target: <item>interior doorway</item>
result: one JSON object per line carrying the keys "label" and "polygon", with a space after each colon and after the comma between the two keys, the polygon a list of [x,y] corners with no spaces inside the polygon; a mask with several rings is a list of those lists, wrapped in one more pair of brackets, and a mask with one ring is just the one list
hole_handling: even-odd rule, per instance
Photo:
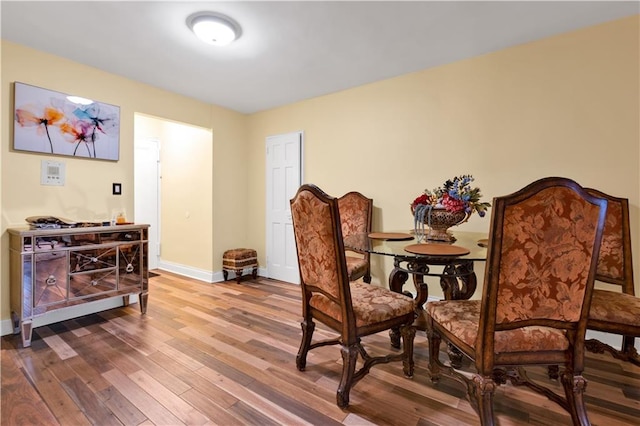
{"label": "interior doorway", "polygon": [[139,223],[147,223],[151,225],[149,233],[149,267],[190,276],[207,281],[212,281],[213,273],[213,134],[211,129],[165,119],[136,112],[134,119],[134,220]]}

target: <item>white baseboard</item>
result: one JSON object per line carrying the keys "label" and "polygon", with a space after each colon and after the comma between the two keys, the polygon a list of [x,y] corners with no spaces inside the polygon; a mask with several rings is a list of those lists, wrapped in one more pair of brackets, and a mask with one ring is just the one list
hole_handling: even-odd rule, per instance
{"label": "white baseboard", "polygon": [[[224,277],[222,271],[209,271],[178,264],[160,260],[158,268],[166,271],[196,279],[202,281],[210,283],[220,282],[224,281]],[[258,268],[258,276],[266,277],[267,271],[265,268]],[[229,270],[228,279],[235,279],[235,272]],[[251,273],[253,268],[243,269],[243,276]]]}
{"label": "white baseboard", "polygon": [[214,282],[213,278],[215,274],[211,271],[204,270],[161,260],[158,265],[159,269],[192,278],[209,283]]}
{"label": "white baseboard", "polygon": [[3,336],[8,335],[13,333],[13,328],[12,321],[9,319],[5,319],[7,320],[2,320],[0,323],[0,335]]}

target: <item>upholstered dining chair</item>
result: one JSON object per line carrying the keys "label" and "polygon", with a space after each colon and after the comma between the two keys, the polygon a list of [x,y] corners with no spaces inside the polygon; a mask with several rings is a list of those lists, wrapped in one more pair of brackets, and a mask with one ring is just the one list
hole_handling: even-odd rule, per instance
{"label": "upholstered dining chair", "polygon": [[621,291],[615,291],[600,289],[594,289],[587,329],[608,333],[622,335],[622,342],[621,349],[617,349],[596,339],[588,339],[585,344],[588,350],[598,353],[608,352],[618,359],[631,362],[636,365],[640,366],[640,359],[634,345],[635,337],[640,337],[640,298],[635,296],[628,199],[615,197],[594,189],[587,189],[591,194],[604,198],[608,201],[608,207],[596,273],[596,280],[621,287]]}
{"label": "upholstered dining chair", "polygon": [[[555,401],[568,411],[575,425],[590,425],[583,398],[586,382],[582,375],[584,364],[584,341],[607,205],[607,200],[590,194],[574,181],[564,178],[546,178],[532,183],[514,194],[495,198],[493,203],[488,253],[482,300],[456,300],[429,302],[426,307],[430,359],[429,371],[432,381],[437,382],[443,374],[466,385],[468,398],[484,425],[494,425],[493,396],[496,386],[510,381],[515,385],[525,385]],[[562,365],[561,379],[565,396],[530,380],[523,366],[534,365]],[[441,339],[451,343],[473,362],[476,371],[467,375],[446,366],[438,359]]]}
{"label": "upholstered dining chair", "polygon": [[[338,199],[338,203],[341,220],[341,225],[343,238],[354,234],[367,234],[371,232],[372,228],[372,220],[373,200],[356,191],[352,191],[347,193]],[[367,283],[371,283],[370,260],[370,253],[363,251],[347,250],[346,258],[349,277],[350,281],[354,281],[361,278]]]}
{"label": "upholstered dining chair", "polygon": [[[413,353],[415,306],[412,298],[379,287],[357,282],[349,283],[337,199],[326,194],[316,186],[305,184],[300,187],[290,203],[301,279],[302,301],[302,340],[296,359],[297,370],[305,371],[308,351],[321,346],[340,344],[343,363],[342,374],[336,395],[338,407],[348,407],[351,388],[368,373],[371,367],[379,363],[387,363],[391,361],[402,361],[404,376],[412,377],[414,369]],[[368,354],[361,342],[362,337],[392,328],[400,327],[403,343],[403,352],[374,357]],[[337,333],[336,339],[312,340],[316,321],[321,322]],[[363,364],[356,370],[359,354]]]}

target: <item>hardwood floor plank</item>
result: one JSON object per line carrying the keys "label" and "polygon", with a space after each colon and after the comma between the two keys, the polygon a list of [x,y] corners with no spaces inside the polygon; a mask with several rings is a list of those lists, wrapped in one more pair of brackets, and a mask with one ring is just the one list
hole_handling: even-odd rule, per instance
{"label": "hardwood floor plank", "polygon": [[281,424],[310,424],[287,410],[285,407],[281,407],[275,404],[250,390],[246,385],[242,385],[215,371],[207,367],[197,370],[199,374],[245,403],[249,403],[250,405],[264,416],[266,416]]}
{"label": "hardwood floor plank", "polygon": [[191,425],[203,425],[209,422],[209,419],[196,410],[189,404],[182,399],[178,395],[167,388],[160,382],[144,371],[138,371],[128,376],[133,381],[178,418],[186,424]]}
{"label": "hardwood floor plank", "polygon": [[121,340],[131,347],[140,352],[146,356],[155,351],[155,348],[144,340],[144,336],[133,335],[129,333],[124,329],[120,327],[114,322],[106,322],[100,326],[115,337]]}
{"label": "hardwood floor plank", "polygon": [[186,368],[165,355],[160,353],[156,353],[151,356],[159,365],[165,366],[168,370],[173,372],[192,388],[196,390],[206,397],[216,402],[216,404],[226,409],[230,407],[239,400],[198,374],[196,371]]}
{"label": "hardwood floor plank", "polygon": [[229,412],[241,419],[245,424],[249,425],[272,426],[282,425],[282,423],[277,422],[251,406],[251,405],[239,400],[239,401],[229,408]]}
{"label": "hardwood floor plank", "polygon": [[185,334],[193,337],[214,348],[220,353],[226,353],[237,357],[246,359],[246,361],[264,370],[270,367],[270,362],[264,361],[258,357],[253,355],[249,352],[245,352],[235,347],[215,338],[205,334],[202,330],[191,327],[186,327],[181,330]]}
{"label": "hardwood floor plank", "polygon": [[[317,410],[314,405],[307,405],[300,401],[300,393],[298,392],[295,398],[280,392],[274,388],[256,380],[246,388],[279,407],[286,407],[287,412],[298,418],[302,419],[310,424],[319,424],[327,426],[332,425],[340,425],[342,419],[338,420],[333,418],[328,415]],[[343,413],[337,417],[344,417]]]}
{"label": "hardwood floor plank", "polygon": [[182,398],[210,419],[214,422],[212,423],[223,426],[237,426],[245,424],[242,419],[240,419],[230,414],[227,407],[219,406],[216,400],[207,397],[196,389],[191,389],[182,395]]}
{"label": "hardwood floor plank", "polygon": [[1,383],[1,397],[0,424],[5,425],[54,425],[58,423],[54,415],[40,397],[26,376],[24,372],[19,366],[19,362],[16,358],[16,350],[3,340],[0,353],[2,378]]}
{"label": "hardwood floor plank", "polygon": [[[92,331],[91,334],[84,336],[80,339],[70,339],[68,335],[66,338],[67,343],[78,353],[78,357],[85,361],[85,363],[98,373],[102,373],[111,370],[115,367],[98,347],[102,345],[102,341],[107,337],[108,333],[97,326],[92,326],[88,329]],[[72,358],[71,365],[76,361]],[[91,372],[87,372],[87,374],[91,374]],[[101,376],[100,379],[104,380]]]}
{"label": "hardwood floor plank", "polygon": [[148,393],[123,373],[115,369],[104,373],[103,376],[126,398],[134,404],[136,408],[140,410],[146,417],[156,425],[181,425],[185,424],[181,421]]}
{"label": "hardwood floor plank", "polygon": [[55,375],[46,363],[41,360],[48,354],[56,354],[49,348],[44,354],[35,352],[22,358],[22,364],[30,379],[38,393],[47,405],[58,421],[62,424],[85,425],[91,424],[78,406],[67,393]]}
{"label": "hardwood floor plank", "polygon": [[82,411],[92,424],[105,425],[120,425],[122,424],[114,414],[106,407],[92,390],[87,387],[85,383],[75,376],[62,382],[62,386],[78,406],[82,407]]}
{"label": "hardwood floor plank", "polygon": [[[345,411],[336,406],[336,392],[343,367],[339,346],[318,347],[308,353],[306,370],[300,373],[294,364],[301,338],[300,286],[262,278],[211,284],[163,272],[151,280],[147,315],[141,315],[137,304],[35,328],[31,347],[22,349],[20,336],[11,335],[2,337],[2,401],[0,422],[4,425],[25,424],[97,425],[115,424],[152,426],[166,424],[270,425],[383,425],[387,426],[474,425],[480,424],[459,383],[444,379],[434,385],[427,374],[428,346],[425,334],[419,331],[415,341],[415,373],[413,379],[403,377],[401,363],[379,364],[351,390],[351,404]],[[585,395],[590,420],[594,426],[636,425],[640,416],[640,368],[603,354],[587,354],[584,374],[589,382]],[[569,414],[555,403],[525,387],[498,386],[493,400],[499,426],[570,424]],[[372,356],[391,352],[387,332],[365,337],[362,342]],[[562,393],[562,385],[548,379],[545,367],[528,367],[529,376]],[[317,323],[314,339],[333,338],[336,333]]]}
{"label": "hardwood floor plank", "polygon": [[128,399],[123,395],[113,386],[109,385],[108,387],[98,392],[97,395],[106,407],[125,425],[139,425],[148,420],[146,416],[135,406],[133,402]]}
{"label": "hardwood floor plank", "polygon": [[135,362],[132,358],[130,354],[136,353],[136,350],[124,342],[123,340],[116,337],[107,332],[102,339],[94,341],[92,345],[95,350],[99,350],[106,358],[109,364],[114,366],[114,369],[118,369],[127,375],[137,371],[142,368],[139,363]]}
{"label": "hardwood floor plank", "polygon": [[64,341],[60,336],[56,335],[52,335],[44,338],[45,342],[52,348],[61,359],[67,359],[78,355],[68,344],[67,345]]}

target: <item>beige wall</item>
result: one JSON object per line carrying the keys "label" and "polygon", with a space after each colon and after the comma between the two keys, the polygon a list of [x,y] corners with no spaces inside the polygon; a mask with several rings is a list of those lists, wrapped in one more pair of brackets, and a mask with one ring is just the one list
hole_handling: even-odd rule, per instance
{"label": "beige wall", "polygon": [[[316,184],[336,197],[350,190],[358,190],[374,199],[374,230],[408,230],[413,226],[408,204],[424,189],[436,187],[455,175],[473,173],[486,199],[512,192],[541,177],[556,175],[573,178],[583,185],[630,199],[635,249],[639,252],[638,225],[640,195],[639,162],[640,124],[639,93],[639,18],[625,19],[333,94],[255,114],[250,117],[249,204],[252,246],[265,247],[264,216],[264,142],[268,135],[304,130],[304,181]],[[459,230],[488,231],[489,219],[475,216]],[[391,267],[374,256],[374,273],[378,282],[385,282]],[[441,294],[438,286],[431,286],[433,296]],[[635,281],[640,293],[640,278]]]}
{"label": "beige wall", "polygon": [[[162,181],[161,190],[162,208],[161,212],[162,257],[163,261],[170,261],[183,265],[189,265],[204,270],[213,271],[212,240],[212,185],[213,181],[212,170],[212,135],[210,130],[194,127],[189,127],[175,123],[165,123],[164,136],[161,153],[162,169]],[[186,239],[184,234],[198,237]]]}
{"label": "beige wall", "polygon": [[[246,144],[246,116],[235,112],[158,89],[64,59],[8,42],[2,40],[1,53],[1,133],[2,147],[0,151],[1,170],[0,183],[2,217],[0,223],[2,239],[0,271],[0,320],[9,319],[8,237],[5,231],[7,227],[24,225],[24,217],[41,214],[58,215],[78,220],[95,220],[109,217],[113,209],[124,208],[128,214],[133,214],[133,159],[134,113],[142,113],[213,130],[213,146],[202,147],[204,159],[219,159],[213,166],[209,164],[203,176],[194,177],[193,195],[209,201],[204,219],[194,211],[191,222],[202,221],[201,226],[175,226],[182,230],[183,246],[192,241],[199,241],[206,246],[206,260],[191,261],[184,266],[220,269],[222,252],[234,244],[246,242],[245,209],[238,209],[236,201],[226,202],[227,198],[235,197],[247,187],[246,172],[238,173],[237,162],[229,160],[244,157],[248,150]],[[30,154],[12,151],[13,84],[17,81],[65,93],[75,94],[120,106],[121,119],[120,161],[114,162]],[[40,186],[40,160],[48,158],[66,162],[67,184],[62,187]],[[122,182],[123,195],[119,197],[111,195],[112,182]],[[225,180],[235,174],[237,186],[231,189]],[[181,254],[176,253],[175,262],[183,261]],[[199,164],[201,157],[193,161]]]}

